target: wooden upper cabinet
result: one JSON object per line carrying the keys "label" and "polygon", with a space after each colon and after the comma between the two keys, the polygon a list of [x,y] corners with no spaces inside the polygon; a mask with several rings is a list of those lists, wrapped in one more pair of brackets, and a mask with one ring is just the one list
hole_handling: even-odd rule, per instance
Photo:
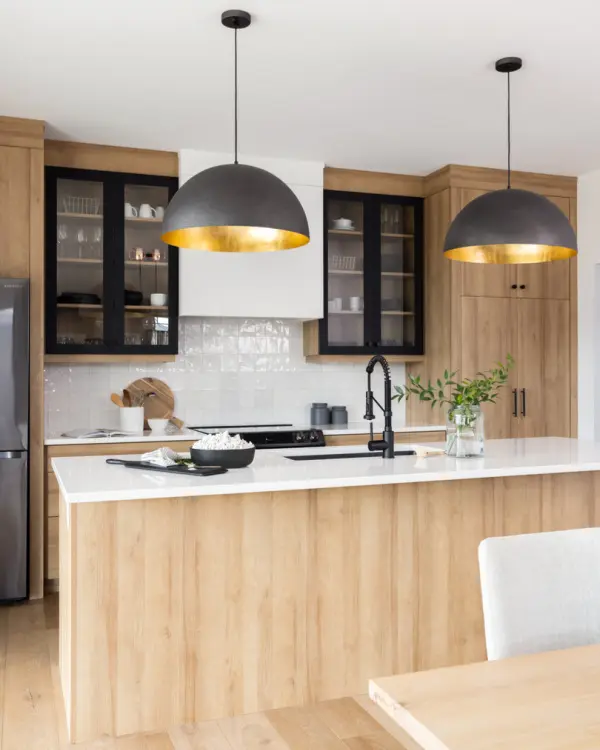
{"label": "wooden upper cabinet", "polygon": [[[462,294],[470,296],[529,298],[536,299],[570,299],[570,273],[571,265],[568,260],[547,263],[514,265],[492,265],[469,263],[462,264]],[[460,210],[471,201],[485,192],[481,190],[459,189],[457,204]],[[566,215],[570,218],[570,198],[560,197],[549,197]]]}
{"label": "wooden upper cabinet", "polygon": [[30,212],[30,156],[29,149],[0,146],[0,277],[17,278],[29,278]]}
{"label": "wooden upper cabinet", "polygon": [[516,353],[518,376],[518,437],[570,436],[570,370],[569,361],[570,343],[569,339],[570,331],[569,302],[565,300],[521,299],[511,303],[517,307],[517,327],[518,345]]}
{"label": "wooden upper cabinet", "polygon": [[[501,264],[493,265],[474,263],[461,263],[462,271],[462,294],[471,297],[505,297],[516,296],[516,291],[510,288],[516,283],[516,273],[514,266]],[[456,189],[456,214],[474,199],[484,194],[486,190],[464,189]]]}
{"label": "wooden upper cabinet", "polygon": [[[504,361],[508,353],[516,357],[517,342],[516,337],[515,301],[508,298],[480,297],[463,297],[461,301],[461,354],[460,377],[474,377],[477,372],[490,369],[497,361]],[[485,423],[485,433],[487,438],[505,438],[512,437],[515,430],[517,420],[514,414],[514,401],[513,392],[517,385],[513,370],[510,385],[503,389],[496,403],[484,405]]]}
{"label": "wooden upper cabinet", "polygon": [[[570,293],[570,270],[571,266],[569,259],[547,263],[531,264],[524,264],[517,267],[517,274],[518,296],[522,298],[553,299],[569,299]],[[563,197],[548,197],[555,204],[570,218],[570,199]]]}

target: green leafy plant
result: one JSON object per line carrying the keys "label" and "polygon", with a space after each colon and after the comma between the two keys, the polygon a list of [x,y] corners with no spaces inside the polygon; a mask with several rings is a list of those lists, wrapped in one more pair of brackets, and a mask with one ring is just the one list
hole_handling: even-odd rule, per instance
{"label": "green leafy plant", "polygon": [[477,373],[474,378],[465,378],[460,381],[455,380],[458,371],[451,372],[445,369],[442,377],[433,382],[429,380],[426,385],[421,382],[421,376],[408,375],[408,383],[404,386],[394,386],[396,393],[392,398],[398,401],[415,396],[421,401],[430,403],[432,407],[447,405],[449,409],[449,418],[452,419],[454,411],[459,407],[463,407],[467,420],[474,416],[471,408],[487,402],[495,403],[501,388],[507,383],[509,370],[515,365],[513,357],[507,354],[505,363],[499,362],[492,369]]}

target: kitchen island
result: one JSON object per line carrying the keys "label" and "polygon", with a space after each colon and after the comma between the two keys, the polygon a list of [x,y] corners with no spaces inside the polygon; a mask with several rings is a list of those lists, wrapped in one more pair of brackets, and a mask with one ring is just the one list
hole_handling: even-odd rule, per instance
{"label": "kitchen island", "polygon": [[287,456],[357,452],[356,447],[259,452],[249,468],[201,479],[132,470],[106,464],[103,457],[57,458],[52,462],[60,487],[60,668],[71,742],[162,729],[173,725],[366,692],[369,678],[485,659],[477,558],[477,544],[488,536],[598,525],[600,514],[600,445],[564,438],[487,441],[485,458],[456,460],[444,456],[383,459],[379,457],[294,461]]}

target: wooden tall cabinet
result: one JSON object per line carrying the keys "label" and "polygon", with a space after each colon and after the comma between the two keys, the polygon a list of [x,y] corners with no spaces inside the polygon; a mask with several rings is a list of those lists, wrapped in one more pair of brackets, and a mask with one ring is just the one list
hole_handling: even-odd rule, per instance
{"label": "wooden tall cabinet", "polygon": [[570,416],[570,401],[571,379],[569,366],[565,366],[565,352],[569,352],[569,300],[517,299],[494,297],[472,297],[462,296],[461,301],[461,329],[460,372],[466,376],[471,376],[510,354],[516,359],[516,368],[510,373],[509,382],[495,404],[485,405],[486,434],[497,438],[520,437],[569,436],[571,431]]}
{"label": "wooden tall cabinet", "polygon": [[[499,297],[479,297],[463,296],[461,300],[461,324],[462,343],[458,368],[461,374],[469,377],[480,371],[489,368],[491,363],[504,359],[507,353],[511,353],[516,358],[516,346],[517,332],[512,320],[514,313],[512,300]],[[515,375],[511,373],[513,380],[500,396],[496,404],[485,405],[484,409],[486,434],[491,434],[499,438],[507,438],[513,436],[514,425],[512,392],[517,386]]]}
{"label": "wooden tall cabinet", "polygon": [[516,420],[513,424],[513,436],[524,437],[559,436],[571,436],[570,409],[571,378],[567,354],[569,350],[569,300],[537,299],[522,299],[512,303],[516,308],[512,323],[516,326],[517,347],[516,352],[518,380],[515,385],[517,392]]}
{"label": "wooden tall cabinet", "polygon": [[[504,187],[505,176],[502,171],[450,166],[426,179],[425,226],[425,362],[407,365],[410,373],[436,379],[445,368],[457,369],[463,377],[470,377],[511,353],[517,362],[509,383],[496,404],[486,408],[486,436],[491,437],[576,436],[576,329],[576,259],[541,264],[513,265],[482,265],[450,261],[442,255],[444,238],[450,222],[464,206],[487,191]],[[577,178],[517,173],[512,185],[547,195],[575,224]],[[434,424],[441,415],[425,405],[408,401],[407,420],[412,424]]]}

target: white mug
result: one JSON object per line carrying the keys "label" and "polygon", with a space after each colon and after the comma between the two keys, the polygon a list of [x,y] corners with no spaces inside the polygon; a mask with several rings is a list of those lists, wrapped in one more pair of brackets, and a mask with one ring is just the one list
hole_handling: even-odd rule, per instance
{"label": "white mug", "polygon": [[125,217],[132,218],[137,217],[138,215],[138,211],[131,203],[127,202],[125,204]]}
{"label": "white mug", "polygon": [[158,293],[154,293],[150,295],[150,301],[152,306],[160,307],[168,305],[167,304],[168,297],[167,294]]}
{"label": "white mug", "polygon": [[164,217],[164,209],[162,206],[158,206],[155,210],[155,217],[162,220]]}
{"label": "white mug", "polygon": [[156,210],[149,204],[141,204],[139,211],[139,218],[152,218],[156,216]]}
{"label": "white mug", "polygon": [[354,297],[350,297],[349,300],[350,306],[350,310],[356,312],[363,310],[363,298],[358,296]]}

